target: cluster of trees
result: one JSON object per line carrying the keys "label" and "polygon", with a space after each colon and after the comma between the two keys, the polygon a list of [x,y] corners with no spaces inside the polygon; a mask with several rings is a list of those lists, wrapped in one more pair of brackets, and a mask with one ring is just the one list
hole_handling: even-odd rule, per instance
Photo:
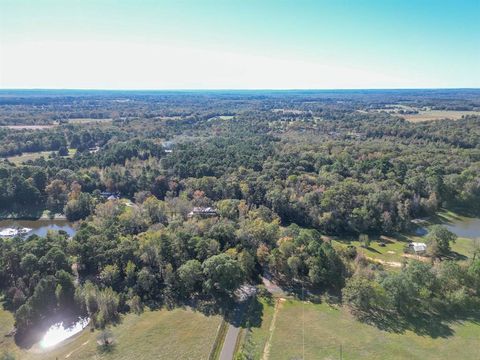
{"label": "cluster of trees", "polygon": [[47,182],[47,175],[43,168],[37,167],[23,167],[19,168],[8,166],[0,166],[0,210],[13,209],[38,205],[41,201],[42,197],[42,193],[40,189],[44,189]]}
{"label": "cluster of trees", "polygon": [[455,242],[458,236],[447,229],[447,228],[441,225],[434,225],[430,227],[429,232],[427,238],[428,248],[428,252],[431,257],[435,258],[439,258],[449,256],[451,252],[451,243]]}
{"label": "cluster of trees", "polygon": [[[333,247],[330,242],[322,240],[320,234],[315,230],[302,229],[295,225],[291,225],[285,231],[285,236],[279,239],[276,246],[268,257],[268,267],[276,276],[281,281],[294,285],[304,285],[315,288],[329,288],[340,289],[343,285],[344,279],[348,272],[343,262],[350,257],[347,253],[340,254]],[[259,248],[258,253],[263,256],[264,248]]]}
{"label": "cluster of trees", "polygon": [[68,246],[68,235],[63,232],[52,232],[45,237],[31,236],[27,242],[19,238],[0,241],[0,281],[2,291],[5,295],[5,307],[15,312],[16,327],[20,335],[33,325],[52,314],[58,309],[71,308],[74,304],[75,287],[70,258],[65,251]]}
{"label": "cluster of trees", "polygon": [[62,147],[66,146],[67,142],[63,133],[52,129],[48,129],[32,131],[4,129],[0,129],[0,138],[1,142],[0,149],[0,157],[7,157],[24,153],[46,151],[57,151]]}
{"label": "cluster of trees", "polygon": [[[74,237],[70,240],[65,233],[50,233],[44,238],[35,235],[24,240],[17,238],[0,240],[0,270],[1,290],[5,295],[6,306],[14,312],[18,334],[22,334],[45,317],[66,308],[75,308],[91,318],[96,326],[101,328],[118,320],[118,314],[122,311],[141,311],[144,304],[155,306],[194,301],[215,301],[230,298],[240,285],[256,276],[255,268],[258,264],[256,249],[262,244],[263,256],[268,256],[269,250],[274,247],[278,238],[278,223],[268,223],[263,217],[273,215],[266,209],[249,211],[243,203],[220,204],[224,212],[231,218],[197,219],[186,220],[181,216],[183,204],[176,202],[168,204],[150,195],[141,203],[128,206],[121,201],[110,201],[97,205],[93,216],[83,223]],[[263,234],[271,234],[267,244],[262,242],[267,240]]]}
{"label": "cluster of trees", "polygon": [[480,291],[480,261],[478,257],[468,264],[462,264],[450,260],[439,262],[434,265],[417,261],[411,261],[398,272],[374,272],[363,267],[347,280],[342,292],[344,302],[349,305],[355,315],[364,320],[372,320],[384,317],[406,319],[423,318],[442,313],[442,317],[457,316],[461,314],[467,314],[478,307]]}

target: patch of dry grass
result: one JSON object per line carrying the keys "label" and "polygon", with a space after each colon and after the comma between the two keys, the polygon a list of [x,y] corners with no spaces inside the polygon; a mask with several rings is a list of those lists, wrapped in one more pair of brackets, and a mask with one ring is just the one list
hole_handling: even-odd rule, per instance
{"label": "patch of dry grass", "polygon": [[414,122],[429,121],[433,121],[437,120],[444,119],[458,120],[462,118],[462,116],[471,115],[480,115],[480,112],[472,111],[462,111],[440,110],[429,110],[425,111],[421,111],[417,114],[409,114],[399,115],[409,121]]}

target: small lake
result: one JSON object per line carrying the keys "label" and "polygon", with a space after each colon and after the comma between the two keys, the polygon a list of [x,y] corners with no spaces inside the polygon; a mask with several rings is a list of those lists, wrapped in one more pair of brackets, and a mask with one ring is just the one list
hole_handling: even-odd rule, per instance
{"label": "small lake", "polygon": [[74,323],[69,325],[62,323],[64,322],[57,323],[51,326],[44,335],[40,343],[41,348],[46,349],[54,346],[67,339],[80,332],[87,326],[89,322],[89,318],[83,318],[85,319],[80,319]]}
{"label": "small lake", "polygon": [[454,219],[444,225],[448,228],[448,229],[460,237],[476,239],[474,238],[480,238],[480,218],[458,217],[460,218]]}
{"label": "small lake", "polygon": [[[446,228],[457,235],[458,237],[474,239],[480,239],[480,218],[473,218],[469,217],[459,216],[460,217],[450,218],[442,223]],[[417,222],[416,225],[417,225],[414,229],[415,235],[420,236],[425,236],[428,232],[428,228],[421,222]]]}
{"label": "small lake", "polygon": [[5,220],[0,220],[0,229],[7,228],[30,228],[33,230],[27,234],[27,236],[35,234],[39,236],[45,236],[49,230],[62,230],[66,232],[72,237],[75,233],[75,229],[73,228],[73,224],[65,220],[52,220],[48,219],[28,220],[18,220],[9,219]]}

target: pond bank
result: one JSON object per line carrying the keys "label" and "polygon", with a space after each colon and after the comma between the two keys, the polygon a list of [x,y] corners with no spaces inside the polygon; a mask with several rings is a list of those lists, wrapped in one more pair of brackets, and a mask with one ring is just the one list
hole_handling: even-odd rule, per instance
{"label": "pond bank", "polygon": [[31,221],[38,220],[67,220],[66,216],[63,214],[58,214],[50,215],[48,212],[44,211],[42,212],[20,213],[16,213],[0,214],[0,221],[5,220],[33,220]]}
{"label": "pond bank", "polygon": [[32,229],[26,235],[27,237],[34,234],[40,236],[45,236],[49,230],[62,230],[66,232],[70,236],[75,235],[76,231],[73,224],[64,219],[55,219],[42,218],[35,220],[28,220],[8,219],[0,220],[0,229],[9,228],[25,228]]}

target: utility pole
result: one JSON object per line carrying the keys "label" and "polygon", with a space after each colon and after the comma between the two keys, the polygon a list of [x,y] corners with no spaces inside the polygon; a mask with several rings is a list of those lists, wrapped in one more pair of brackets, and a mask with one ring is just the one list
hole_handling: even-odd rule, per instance
{"label": "utility pole", "polygon": [[344,359],[343,358],[343,353],[342,344],[340,344],[339,355],[340,353],[340,360]]}
{"label": "utility pole", "polygon": [[305,330],[304,313],[304,301],[305,303],[304,294],[304,285],[302,281],[302,354],[303,360],[305,360]]}

